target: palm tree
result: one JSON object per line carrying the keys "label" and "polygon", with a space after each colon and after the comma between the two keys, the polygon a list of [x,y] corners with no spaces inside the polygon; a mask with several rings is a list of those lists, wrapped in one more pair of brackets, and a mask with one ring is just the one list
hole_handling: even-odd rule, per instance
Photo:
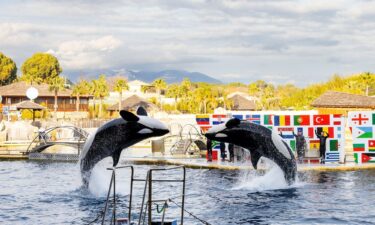
{"label": "palm tree", "polygon": [[95,101],[96,99],[100,99],[99,108],[99,115],[97,116],[101,117],[102,115],[102,104],[103,98],[109,95],[109,90],[107,82],[104,74],[101,74],[97,80],[92,80],[91,91],[91,93],[94,97],[94,104],[95,106]]}
{"label": "palm tree", "polygon": [[169,85],[166,92],[166,96],[169,97],[174,98],[175,100],[175,110],[177,110],[177,100],[179,96],[180,98],[180,88],[178,84],[173,84]]}
{"label": "palm tree", "polygon": [[54,112],[56,118],[57,107],[58,108],[57,100],[58,92],[65,89],[65,79],[59,76],[56,76],[50,80],[49,87],[49,91],[53,91],[54,93]]}
{"label": "palm tree", "polygon": [[81,79],[73,88],[72,95],[75,96],[76,96],[76,111],[79,111],[80,101],[80,96],[89,94],[90,92],[90,83],[88,81]]}
{"label": "palm tree", "polygon": [[116,80],[114,90],[119,93],[119,105],[118,110],[120,111],[122,107],[121,105],[122,101],[122,91],[125,90],[129,90],[129,88],[127,80],[122,78],[120,78]]}
{"label": "palm tree", "polygon": [[152,82],[152,84],[157,90],[159,96],[159,100],[160,108],[162,108],[161,99],[161,91],[165,89],[167,86],[167,84],[164,79],[160,78],[156,79]]}

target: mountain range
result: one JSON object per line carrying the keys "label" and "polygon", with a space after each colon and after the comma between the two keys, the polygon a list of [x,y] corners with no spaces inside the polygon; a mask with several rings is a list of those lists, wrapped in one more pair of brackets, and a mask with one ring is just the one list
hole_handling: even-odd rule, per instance
{"label": "mountain range", "polygon": [[181,82],[185,78],[189,78],[193,82],[221,83],[221,81],[210,76],[199,72],[192,72],[181,70],[173,70],[151,71],[139,71],[120,69],[118,70],[102,70],[80,71],[66,71],[67,77],[74,81],[76,81],[79,77],[83,77],[87,79],[96,79],[100,74],[104,74],[108,77],[117,76],[122,76],[127,77],[129,81],[136,80],[140,80],[149,83],[153,81],[158,78],[162,78],[169,84],[173,83],[177,83]]}

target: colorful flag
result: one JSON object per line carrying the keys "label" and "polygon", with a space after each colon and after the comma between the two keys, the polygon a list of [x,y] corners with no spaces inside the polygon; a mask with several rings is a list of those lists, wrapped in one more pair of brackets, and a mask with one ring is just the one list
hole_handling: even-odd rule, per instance
{"label": "colorful flag", "polygon": [[296,141],[294,140],[290,140],[290,146],[293,151],[297,150],[296,149]]}
{"label": "colorful flag", "polygon": [[308,130],[308,137],[310,138],[314,138],[314,128],[313,127],[309,127]]}
{"label": "colorful flag", "polygon": [[246,120],[248,120],[253,123],[258,124],[260,124],[261,120],[261,116],[259,115],[246,115]]}
{"label": "colorful flag", "polygon": [[364,113],[354,113],[354,115],[350,118],[349,119],[351,123],[351,124],[356,125],[362,126],[363,125],[369,125],[370,123],[369,119],[369,115],[368,115]]}
{"label": "colorful flag", "polygon": [[205,114],[200,114],[202,115],[196,115],[196,121],[198,125],[209,125],[210,123],[209,115]]}
{"label": "colorful flag", "polygon": [[318,127],[317,129],[317,133],[320,134],[322,133],[320,132],[326,132],[329,136],[329,138],[335,138],[334,131],[334,127]]}
{"label": "colorful flag", "polygon": [[272,115],[264,115],[264,125],[272,125],[273,124],[272,121]]}
{"label": "colorful flag", "polygon": [[213,125],[215,125],[223,123],[226,121],[227,121],[227,116],[223,114],[216,114],[212,115],[212,121]]}
{"label": "colorful flag", "polygon": [[372,138],[373,136],[372,127],[353,127],[353,134],[355,138]]}
{"label": "colorful flag", "polygon": [[328,115],[313,115],[313,125],[330,125],[330,115],[326,114]]}
{"label": "colorful flag", "polygon": [[338,140],[334,139],[329,141],[330,151],[338,151]]}
{"label": "colorful flag", "polygon": [[318,140],[311,140],[309,141],[310,147],[310,149],[316,149],[314,150],[319,149],[320,145],[320,141]]}
{"label": "colorful flag", "polygon": [[339,156],[341,155],[337,152],[327,152],[325,157],[325,161],[328,162],[335,162],[339,161]]}
{"label": "colorful flag", "polygon": [[240,120],[243,120],[243,115],[239,114],[235,114],[237,115],[232,115],[233,118],[236,118]]}
{"label": "colorful flag", "polygon": [[372,124],[375,125],[375,113],[373,113],[372,116]]}
{"label": "colorful flag", "polygon": [[375,153],[363,153],[361,154],[362,156],[362,163],[375,163]]}
{"label": "colorful flag", "polygon": [[310,124],[310,116],[308,115],[295,115],[294,118],[294,125],[305,126],[311,125]]}
{"label": "colorful flag", "polygon": [[334,114],[333,117],[332,122],[334,126],[340,126],[341,124],[341,119],[342,115],[340,114]]}
{"label": "colorful flag", "polygon": [[275,115],[274,118],[274,125],[277,126],[290,126],[290,116],[288,115]]}
{"label": "colorful flag", "polygon": [[375,140],[368,140],[368,150],[371,151],[375,151]]}
{"label": "colorful flag", "polygon": [[200,126],[200,128],[202,132],[202,133],[206,133],[211,127],[212,126]]}
{"label": "colorful flag", "polygon": [[353,151],[357,151],[355,152],[361,151],[365,151],[365,144],[361,143],[353,143]]}
{"label": "colorful flag", "polygon": [[293,127],[278,127],[277,129],[279,133],[282,132],[282,138],[287,139],[294,139],[293,130],[294,130]]}

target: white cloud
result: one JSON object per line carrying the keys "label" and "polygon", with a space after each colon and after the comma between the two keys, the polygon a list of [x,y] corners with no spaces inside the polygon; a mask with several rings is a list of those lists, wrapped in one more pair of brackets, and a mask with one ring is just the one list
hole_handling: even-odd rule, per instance
{"label": "white cloud", "polygon": [[200,71],[230,81],[226,74],[240,74],[242,80],[267,79],[266,75],[273,74],[291,78],[298,84],[303,84],[312,79],[321,80],[325,79],[335,72],[343,74],[359,71],[374,71],[375,45],[375,22],[372,18],[375,13],[375,1],[342,0],[330,1],[323,0],[279,1],[270,0],[238,1],[225,0],[217,1],[207,1],[201,0],[180,2],[175,0],[113,1],[16,1],[0,2],[0,51],[12,52],[19,64],[36,51],[48,51],[57,55],[65,70],[77,69],[81,70],[100,68],[157,69],[173,68]]}
{"label": "white cloud", "polygon": [[48,50],[49,53],[56,55],[65,69],[88,69],[103,68],[107,68],[111,66],[110,62],[111,60],[108,54],[112,51],[116,49],[121,46],[122,42],[118,39],[112,36],[106,36],[91,40],[75,40],[63,42],[58,46],[56,50],[52,49]]}

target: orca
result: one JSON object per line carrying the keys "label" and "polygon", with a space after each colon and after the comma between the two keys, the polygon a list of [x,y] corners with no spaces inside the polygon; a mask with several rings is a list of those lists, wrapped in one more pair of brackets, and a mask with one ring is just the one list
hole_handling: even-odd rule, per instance
{"label": "orca", "polygon": [[277,133],[263,126],[236,118],[232,118],[225,123],[214,126],[208,130],[205,136],[209,139],[217,141],[231,143],[244,148],[250,151],[252,164],[255,169],[257,169],[257,164],[261,156],[271,159],[283,170],[285,179],[289,185],[295,182],[296,176],[296,163],[295,158],[290,148]]}
{"label": "orca", "polygon": [[82,181],[85,186],[88,186],[92,170],[97,163],[103,159],[110,156],[112,157],[114,167],[118,164],[121,152],[126,148],[135,144],[145,139],[152,137],[163,136],[169,132],[168,128],[158,120],[148,117],[145,108],[139,107],[136,115],[128,111],[122,110],[120,112],[121,117],[110,121],[98,128],[96,132],[90,135],[85,142],[80,158],[80,168]]}

